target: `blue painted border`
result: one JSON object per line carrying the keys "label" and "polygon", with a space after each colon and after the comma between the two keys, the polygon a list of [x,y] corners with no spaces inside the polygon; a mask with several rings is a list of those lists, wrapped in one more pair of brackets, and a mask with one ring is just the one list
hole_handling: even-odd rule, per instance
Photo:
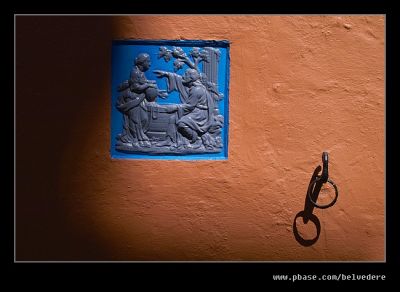
{"label": "blue painted border", "polygon": [[[182,46],[186,47],[190,46],[207,47],[212,47],[221,48],[226,50],[225,55],[225,71],[225,87],[223,92],[224,94],[224,130],[225,132],[223,138],[224,144],[222,153],[215,153],[176,155],[178,154],[159,154],[155,155],[147,154],[123,153],[115,150],[115,138],[113,135],[113,107],[115,106],[113,103],[113,96],[115,89],[111,85],[111,127],[110,132],[111,144],[110,153],[112,159],[137,160],[185,160],[189,161],[204,160],[228,160],[229,126],[229,94],[230,60],[230,42],[227,40],[156,40],[131,39],[113,40],[112,47],[114,50],[114,46],[127,46],[131,45],[138,46],[142,45],[163,46]],[[114,75],[114,59],[111,65],[112,70],[111,74]],[[113,76],[110,80],[114,81]]]}
{"label": "blue painted border", "polygon": [[190,45],[191,46],[197,46],[206,47],[204,46],[216,47],[229,48],[230,44],[228,40],[218,40],[220,41],[214,40],[153,40],[131,39],[125,39],[127,40],[121,39],[123,40],[113,40],[111,45],[159,45],[176,46],[182,44],[186,46]]}

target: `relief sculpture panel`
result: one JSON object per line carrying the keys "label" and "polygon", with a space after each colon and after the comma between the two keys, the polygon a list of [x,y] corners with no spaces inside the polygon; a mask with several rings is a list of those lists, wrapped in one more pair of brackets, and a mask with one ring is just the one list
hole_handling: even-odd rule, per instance
{"label": "relief sculpture panel", "polygon": [[126,41],[113,41],[113,57],[111,153],[113,158],[166,159],[227,159],[229,114],[228,109],[229,60],[229,41],[151,41],[130,40]]}

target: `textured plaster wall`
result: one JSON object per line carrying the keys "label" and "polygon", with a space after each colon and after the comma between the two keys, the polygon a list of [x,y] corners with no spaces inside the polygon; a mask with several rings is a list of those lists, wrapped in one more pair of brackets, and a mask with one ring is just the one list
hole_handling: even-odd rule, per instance
{"label": "textured plaster wall", "polygon": [[[62,17],[16,16],[16,260],[331,260],[384,260],[385,193],[384,188],[384,16],[188,16]],[[229,157],[227,161],[166,161],[110,160],[111,40],[122,38],[161,39],[225,39],[231,42]],[[303,209],[308,182],[315,167],[320,163],[323,149],[330,152],[330,175],[340,188],[339,200],[331,209],[313,211],[322,225],[320,239],[312,247],[304,247],[295,240],[292,228],[294,216]],[[315,230],[311,222],[305,226],[299,219],[298,227],[305,237],[313,237]]]}

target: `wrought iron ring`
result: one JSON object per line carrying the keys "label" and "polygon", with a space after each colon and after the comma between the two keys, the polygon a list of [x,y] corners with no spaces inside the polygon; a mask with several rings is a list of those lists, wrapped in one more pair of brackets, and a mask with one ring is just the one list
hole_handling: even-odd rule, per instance
{"label": "wrought iron ring", "polygon": [[322,209],[328,208],[332,206],[336,203],[338,196],[338,190],[336,185],[332,180],[328,178],[327,181],[329,183],[334,187],[335,191],[335,198],[328,204],[324,205],[320,205],[315,202],[312,198],[311,196],[311,192],[318,181],[321,180],[321,176],[317,177],[310,183],[308,190],[308,197],[311,203],[316,207]]}

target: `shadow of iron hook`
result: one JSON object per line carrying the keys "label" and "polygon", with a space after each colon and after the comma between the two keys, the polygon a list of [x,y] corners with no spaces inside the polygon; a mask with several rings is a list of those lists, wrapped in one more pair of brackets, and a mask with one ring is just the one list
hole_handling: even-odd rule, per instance
{"label": "shadow of iron hook", "polygon": [[[320,235],[321,229],[321,225],[319,220],[317,216],[313,214],[306,214],[306,213],[305,209],[296,214],[295,219],[294,217],[293,227],[292,225],[294,235],[296,240],[302,245],[307,247],[312,245],[316,242],[318,241]],[[309,221],[313,222],[316,228],[316,234],[314,238],[310,239],[306,239],[301,236],[297,228],[297,224],[296,221],[298,217],[302,217],[304,222],[305,217],[306,219],[307,217],[307,222]]]}
{"label": "shadow of iron hook", "polygon": [[[319,220],[317,216],[312,213],[315,207],[323,209],[333,206],[335,204],[338,197],[338,191],[337,187],[333,181],[329,177],[329,157],[327,152],[322,152],[322,168],[320,165],[316,167],[310,180],[306,195],[304,209],[297,214],[294,219],[293,226],[293,231],[295,238],[301,245],[305,246],[309,246],[313,245],[317,241],[318,241],[321,229],[321,225]],[[298,217],[302,217],[303,224],[306,224],[310,221],[315,225],[317,234],[313,239],[304,239],[299,233],[297,226],[296,221]],[[320,205],[316,203],[318,199],[319,194],[322,187],[324,183],[329,183],[334,187],[335,191],[335,197],[332,202],[326,205]],[[322,170],[321,175],[317,174]]]}
{"label": "shadow of iron hook", "polygon": [[[307,193],[305,199],[304,210],[303,223],[306,224],[308,223],[309,219],[313,214],[314,206],[310,201],[308,194],[308,190],[307,188]],[[310,186],[315,180],[315,179],[319,177],[318,173],[322,170],[321,166],[317,166],[314,171],[309,183]],[[315,186],[312,191],[312,196],[315,200],[315,194],[319,194],[320,189],[322,185],[322,182],[318,182]]]}

